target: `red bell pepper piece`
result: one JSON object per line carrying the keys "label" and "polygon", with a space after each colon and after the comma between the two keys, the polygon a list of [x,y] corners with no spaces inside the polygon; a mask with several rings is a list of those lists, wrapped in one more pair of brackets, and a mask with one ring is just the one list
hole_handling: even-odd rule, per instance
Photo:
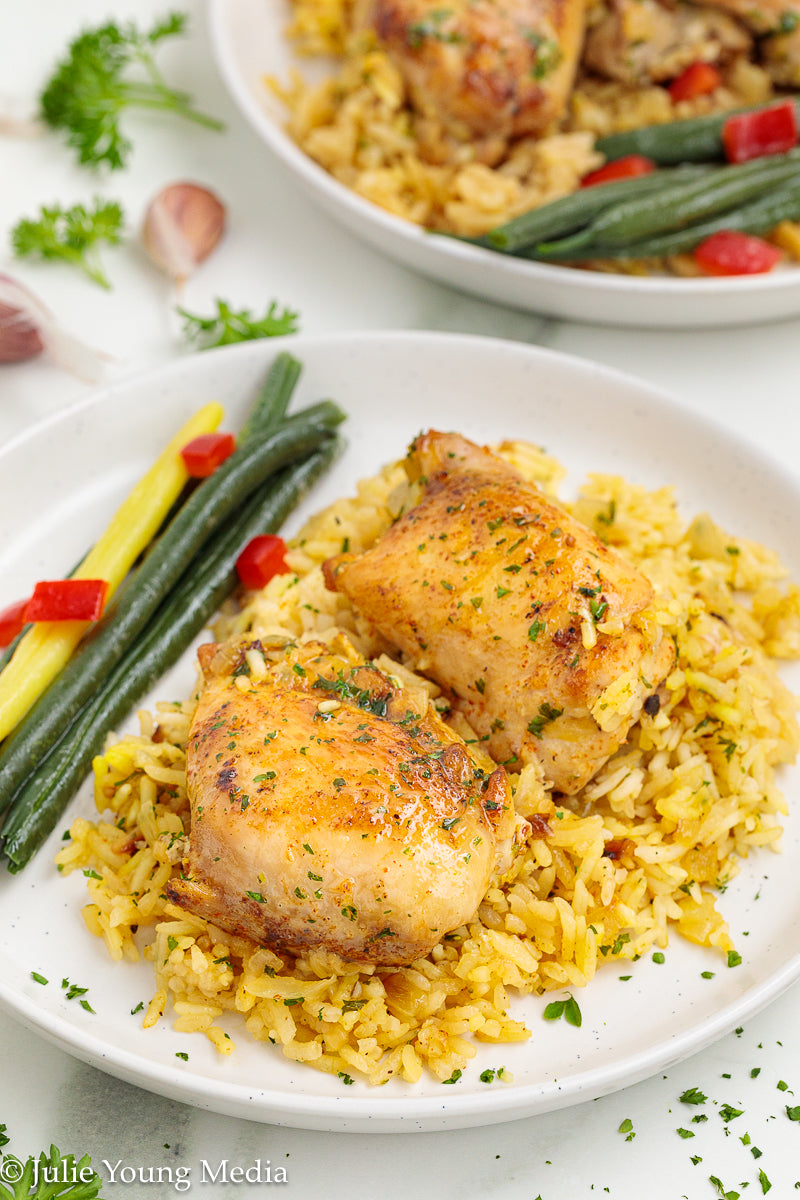
{"label": "red bell pepper piece", "polygon": [[261,535],[253,538],[245,547],[236,560],[236,570],[243,585],[249,589],[257,589],[265,586],[274,576],[288,572],[289,568],[285,561],[286,545],[282,538],[274,535]]}
{"label": "red bell pepper piece", "polygon": [[652,160],[642,155],[636,154],[630,154],[610,162],[584,176],[581,182],[581,187],[587,187],[622,179],[631,178],[650,173],[657,169],[657,164]]}
{"label": "red bell pepper piece", "polygon": [[8,647],[22,630],[26,622],[26,610],[30,601],[24,600],[13,603],[0,611],[0,647]]}
{"label": "red bell pepper piece", "polygon": [[217,432],[199,435],[184,446],[181,450],[181,454],[190,476],[194,478],[207,478],[235,451],[236,445],[234,434]]}
{"label": "red bell pepper piece", "polygon": [[108,584],[105,580],[93,579],[64,579],[37,582],[26,610],[26,620],[35,622],[72,620],[95,621],[102,615],[108,590]]}
{"label": "red bell pepper piece", "polygon": [[694,258],[698,265],[707,274],[719,276],[756,274],[769,272],[781,258],[781,252],[777,247],[760,238],[737,231],[720,231],[710,236],[694,249]]}
{"label": "red bell pepper piece", "polygon": [[721,85],[722,81],[721,73],[713,64],[699,60],[692,63],[669,84],[667,89],[673,102],[677,102],[712,93]]}
{"label": "red bell pepper piece", "polygon": [[722,140],[726,158],[732,163],[742,163],[758,157],[784,153],[798,145],[800,130],[797,107],[793,100],[789,99],[754,112],[734,114],[725,121],[722,128]]}

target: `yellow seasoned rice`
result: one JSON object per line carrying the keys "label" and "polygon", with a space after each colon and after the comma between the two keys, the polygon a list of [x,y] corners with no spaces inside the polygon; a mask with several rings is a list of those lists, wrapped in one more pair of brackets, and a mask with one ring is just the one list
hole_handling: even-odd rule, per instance
{"label": "yellow seasoned rice", "polygon": [[[723,83],[712,95],[674,103],[663,86],[630,86],[580,73],[572,93],[567,117],[546,136],[520,138],[496,167],[474,161],[474,149],[466,143],[455,153],[443,144],[435,154],[422,150],[401,74],[388,55],[362,33],[352,33],[349,23],[353,0],[291,0],[292,20],[287,33],[300,55],[333,57],[330,71],[322,81],[310,82],[295,69],[289,80],[266,79],[267,86],[284,102],[288,115],[287,130],[302,150],[350,189],[393,214],[432,229],[470,237],[479,235],[523,212],[575,191],[584,175],[604,162],[593,146],[596,136],[764,102],[775,94],[768,74],[741,55],[722,69]],[[601,269],[639,272],[654,265],[619,260],[600,264]],[[687,274],[694,268],[684,255],[668,262],[669,270]],[[589,22],[602,11],[602,0],[590,5]]]}
{"label": "yellow seasoned rice", "polygon": [[[647,491],[615,477],[594,475],[570,510],[646,572],[657,590],[652,616],[676,641],[679,662],[666,682],[668,698],[655,717],[643,715],[625,744],[580,794],[557,806],[530,765],[513,778],[517,810],[533,821],[534,835],[508,875],[494,880],[472,921],[450,934],[425,958],[398,969],[353,964],[321,949],[296,957],[276,954],[183,911],[164,898],[164,884],[179,868],[189,824],[184,755],[193,704],[159,703],[156,716],[140,713],[141,732],[114,742],[95,762],[95,792],[100,821],[75,820],[57,862],[65,874],[79,867],[90,871],[84,921],[116,960],[150,959],[156,983],[143,1025],[152,1027],[171,1008],[176,1030],[203,1032],[222,1054],[232,1054],[235,1044],[218,1019],[236,1013],[250,1037],[276,1044],[289,1059],[377,1085],[394,1076],[413,1084],[427,1071],[444,1081],[476,1054],[476,1043],[526,1040],[529,1031],[508,1013],[511,996],[585,986],[600,967],[665,947],[671,930],[725,955],[733,947],[726,922],[715,906],[717,895],[752,850],[779,850],[784,799],[775,783],[775,767],[793,761],[800,745],[795,700],[778,677],[773,659],[800,657],[800,589],[784,583],[780,561],[766,548],[728,535],[703,514],[685,526],[670,488]],[[397,463],[359,485],[356,496],[339,500],[310,521],[289,547],[291,573],[277,577],[243,608],[222,614],[216,636],[289,632],[293,637],[329,637],[344,628],[363,653],[408,679],[415,663],[391,664],[341,594],[326,591],[320,563],[346,546],[356,553],[373,543],[411,499],[405,473]],[[561,477],[560,467],[535,446],[507,442],[500,451],[530,478],[551,491]],[[609,691],[604,700],[611,710],[625,701]],[[416,677],[436,699],[437,687]],[[462,719],[458,732],[473,737]]]}

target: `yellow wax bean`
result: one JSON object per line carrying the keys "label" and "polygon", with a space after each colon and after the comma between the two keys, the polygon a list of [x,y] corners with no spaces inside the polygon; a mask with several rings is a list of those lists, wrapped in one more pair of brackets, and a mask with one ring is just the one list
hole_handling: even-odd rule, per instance
{"label": "yellow wax bean", "polygon": [[[153,465],[137,484],[115,514],[108,527],[74,573],[73,578],[98,578],[108,581],[110,597],[117,589],[139,556],[152,541],[189,478],[180,450],[194,437],[215,431],[225,413],[219,404],[211,403],[197,412],[173,438]],[[24,635],[9,662],[0,674],[0,739],[7,737],[66,664],[91,621],[38,622]]]}

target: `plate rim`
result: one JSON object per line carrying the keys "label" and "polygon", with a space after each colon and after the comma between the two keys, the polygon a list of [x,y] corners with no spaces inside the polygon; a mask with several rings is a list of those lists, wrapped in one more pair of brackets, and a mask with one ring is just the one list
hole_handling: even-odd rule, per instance
{"label": "plate rim", "polygon": [[[38,1007],[31,1013],[30,998],[0,978],[0,1004],[23,1024],[77,1057],[117,1077],[202,1108],[276,1124],[382,1132],[409,1132],[497,1123],[569,1106],[629,1086],[699,1051],[763,1008],[800,978],[800,948],[775,969],[718,1010],[677,1035],[663,1036],[645,1050],[637,1050],[613,1062],[573,1073],[565,1080],[510,1085],[484,1093],[454,1093],[443,1098],[417,1095],[411,1086],[406,1094],[375,1101],[374,1096],[312,1096],[256,1089],[251,1085],[195,1075],[182,1079],[174,1066],[147,1059],[72,1024],[67,1018]],[[225,347],[175,359],[96,390],[20,433],[0,450],[0,463],[43,433],[89,410],[97,409],[130,391],[139,392],[185,372],[203,374],[206,363],[268,360],[286,348],[302,359],[305,348],[389,343],[411,347],[421,344],[463,350],[466,345],[503,357],[510,354],[526,361],[550,363],[588,380],[599,378],[633,392],[667,414],[677,412],[715,438],[746,453],[797,490],[800,478],[757,446],[751,446],[738,434],[634,375],[546,347],[481,335],[405,330],[371,330],[365,333],[302,334]]]}

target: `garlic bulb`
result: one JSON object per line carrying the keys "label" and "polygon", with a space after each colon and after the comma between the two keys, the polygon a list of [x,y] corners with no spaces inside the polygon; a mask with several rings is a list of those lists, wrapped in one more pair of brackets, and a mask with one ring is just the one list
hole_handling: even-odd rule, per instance
{"label": "garlic bulb", "polygon": [[49,309],[28,289],[8,276],[0,274],[0,364],[22,363],[46,350],[57,364],[90,383],[98,380],[105,357],[59,327]]}
{"label": "garlic bulb", "polygon": [[151,202],[146,212],[142,229],[142,241],[149,256],[177,285],[181,285],[215,248],[224,231],[226,215],[225,207],[215,194],[200,185],[188,182],[177,182],[162,189]]}

